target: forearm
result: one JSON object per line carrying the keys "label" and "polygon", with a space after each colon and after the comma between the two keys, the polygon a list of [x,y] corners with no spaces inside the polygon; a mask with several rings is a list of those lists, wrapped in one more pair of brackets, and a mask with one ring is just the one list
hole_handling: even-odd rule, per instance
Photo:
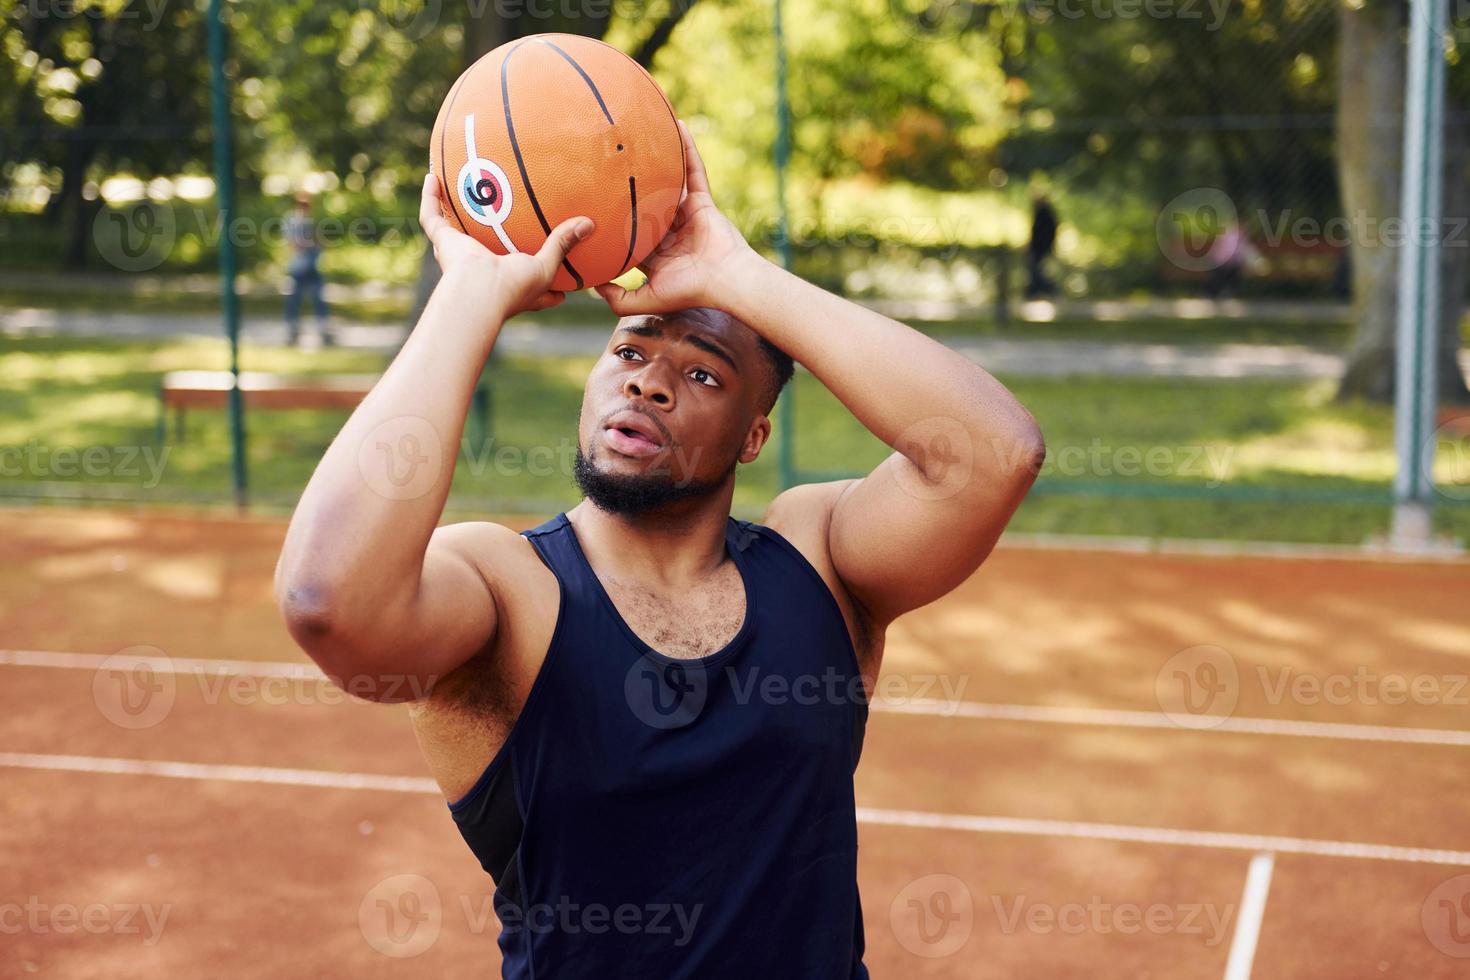
{"label": "forearm", "polygon": [[307,485],[291,521],[276,574],[277,597],[288,619],[306,623],[308,631],[367,634],[414,600],[431,535],[442,515],[473,390],[503,321],[503,304],[489,287],[451,277],[441,280],[408,341],[332,442]]}
{"label": "forearm", "polygon": [[[999,381],[960,353],[903,324],[812,285],[750,252],[723,279],[729,291],[719,299],[724,308],[811,371],[867,429],[892,448],[909,453],[900,440],[918,424],[942,419],[942,428],[959,427],[971,441],[975,454],[997,452],[1010,455],[1039,443],[1039,433],[1031,416]],[[919,452],[912,461],[922,470],[929,463]]]}

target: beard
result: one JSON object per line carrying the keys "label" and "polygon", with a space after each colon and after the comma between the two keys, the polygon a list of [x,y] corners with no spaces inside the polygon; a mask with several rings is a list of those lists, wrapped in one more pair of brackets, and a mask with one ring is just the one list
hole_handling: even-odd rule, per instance
{"label": "beard", "polygon": [[573,476],[584,497],[600,509],[619,516],[633,517],[682,501],[707,495],[721,488],[736,468],[738,457],[733,459],[718,477],[701,480],[676,480],[670,472],[631,474],[612,474],[601,471],[596,467],[596,456],[588,457],[579,445],[574,461]]}

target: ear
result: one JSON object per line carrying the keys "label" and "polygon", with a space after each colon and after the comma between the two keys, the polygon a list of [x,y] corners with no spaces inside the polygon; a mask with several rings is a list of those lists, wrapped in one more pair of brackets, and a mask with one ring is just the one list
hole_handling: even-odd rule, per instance
{"label": "ear", "polygon": [[769,418],[764,414],[758,414],[753,419],[747,432],[738,457],[738,462],[747,464],[756,460],[770,436],[771,430],[771,424]]}

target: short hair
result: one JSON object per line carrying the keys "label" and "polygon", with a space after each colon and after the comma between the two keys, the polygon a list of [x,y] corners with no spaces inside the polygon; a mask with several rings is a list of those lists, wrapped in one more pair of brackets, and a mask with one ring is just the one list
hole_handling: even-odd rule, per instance
{"label": "short hair", "polygon": [[[757,333],[756,337],[766,370],[766,382],[761,393],[760,402],[763,413],[769,414],[787,384],[794,375],[795,366],[792,358],[778,347]],[[696,319],[709,321],[718,316],[723,317],[751,329],[747,324],[722,310],[705,307],[693,307],[661,315],[653,315],[651,319],[671,319],[683,316],[692,316]]]}
{"label": "short hair", "polygon": [[764,356],[768,370],[768,383],[762,399],[765,414],[769,414],[787,384],[794,375],[795,365],[792,357],[763,337],[758,336],[759,346]]}

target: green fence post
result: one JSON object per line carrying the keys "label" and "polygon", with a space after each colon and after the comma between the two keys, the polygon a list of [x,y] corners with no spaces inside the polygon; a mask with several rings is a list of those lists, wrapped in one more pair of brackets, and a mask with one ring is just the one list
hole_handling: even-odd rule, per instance
{"label": "green fence post", "polygon": [[[789,108],[786,85],[787,74],[781,0],[774,0],[774,35],[776,54],[777,133],[774,150],[777,202],[776,246],[783,267],[789,271],[792,266],[792,260],[785,190],[785,174],[790,152]],[[795,396],[797,379],[793,378],[782,396],[778,421],[778,479],[781,491],[796,484],[795,447]]]}
{"label": "green fence post", "polygon": [[235,207],[234,190],[234,159],[229,96],[225,65],[227,39],[222,14],[222,0],[210,0],[208,18],[208,45],[211,68],[213,148],[218,207],[223,234],[220,241],[219,263],[223,311],[230,352],[230,371],[233,383],[229,393],[229,415],[232,450],[232,483],[236,506],[243,510],[248,504],[244,411],[239,378],[239,308],[235,282],[237,265],[232,225]]}

